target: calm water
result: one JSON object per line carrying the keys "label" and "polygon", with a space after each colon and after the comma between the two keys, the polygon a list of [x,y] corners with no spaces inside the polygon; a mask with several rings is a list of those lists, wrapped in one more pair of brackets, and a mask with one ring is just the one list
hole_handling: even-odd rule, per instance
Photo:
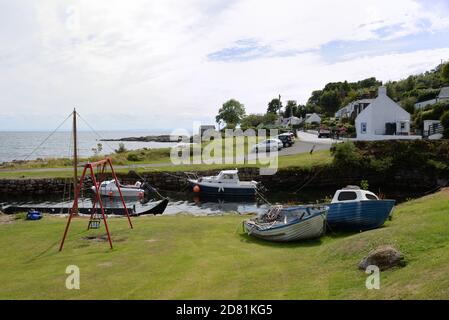
{"label": "calm water", "polygon": [[[18,160],[43,158],[67,157],[71,157],[72,153],[71,132],[57,132],[50,138],[30,156],[34,149],[38,147],[48,136],[51,132],[0,132],[0,163],[9,161]],[[99,131],[101,138],[92,132],[78,132],[78,139],[79,157],[86,157],[94,155],[92,148],[96,148],[98,143],[101,143],[103,147],[101,154],[109,154],[118,148],[120,142],[104,142],[98,141],[102,138],[109,139],[117,139],[127,137],[136,137],[154,135],[159,134],[152,132],[137,132],[103,131]],[[126,149],[133,150],[143,148],[166,148],[175,145],[175,143],[143,142],[124,142]]]}
{"label": "calm water", "polygon": [[[169,203],[164,215],[171,215],[183,213],[199,216],[218,215],[232,212],[236,214],[248,214],[264,212],[270,205],[259,199],[219,199],[212,197],[198,197],[192,193],[184,192],[162,192],[164,196],[169,197]],[[298,194],[290,194],[283,192],[265,194],[265,198],[272,204],[291,205],[322,203],[328,203],[336,190],[330,189],[321,189],[319,190],[305,190]],[[62,196],[42,196],[24,197],[19,195],[15,198],[10,196],[6,197],[0,194],[0,203],[3,205],[46,206],[57,207],[71,207],[72,202]],[[393,192],[385,192],[386,198],[396,199],[398,203],[404,201],[409,197],[418,197],[423,194],[417,193],[400,194]],[[151,202],[146,204],[140,202],[136,199],[126,199],[127,207],[135,206],[138,211],[142,211],[148,206],[153,206]],[[107,197],[102,200],[106,207],[123,207],[117,198],[113,199]],[[89,208],[92,206],[91,195],[81,198],[79,206]]]}

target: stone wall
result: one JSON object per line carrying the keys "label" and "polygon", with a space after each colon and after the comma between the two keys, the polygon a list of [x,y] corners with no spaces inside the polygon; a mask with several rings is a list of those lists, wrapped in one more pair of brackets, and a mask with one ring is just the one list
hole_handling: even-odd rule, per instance
{"label": "stone wall", "polygon": [[[277,174],[272,176],[260,176],[258,168],[247,168],[239,169],[240,180],[253,180],[261,182],[265,190],[278,192],[287,191],[293,193],[303,189],[333,188],[337,189],[349,185],[359,185],[362,180],[368,180],[371,189],[385,188],[413,190],[431,190],[437,186],[447,185],[447,180],[440,178],[436,173],[428,172],[421,172],[417,170],[406,170],[397,172],[392,176],[366,172],[358,172],[354,170],[337,171],[330,167],[322,167],[311,170],[305,169],[289,169],[279,170]],[[61,194],[69,188],[70,179],[0,179],[0,192],[4,195],[18,195],[23,193],[28,195]],[[188,188],[187,177],[185,173],[181,172],[175,173],[153,172],[141,174],[150,184],[162,191],[183,191]],[[128,174],[117,174],[122,183],[134,183],[141,178],[132,172]],[[218,170],[197,172],[204,176],[217,174]],[[89,188],[92,184],[87,180],[85,187]]]}
{"label": "stone wall", "polygon": [[13,195],[28,194],[34,195],[53,194],[64,193],[64,188],[68,188],[67,179],[0,179],[0,191],[3,195],[7,195],[9,194]]}

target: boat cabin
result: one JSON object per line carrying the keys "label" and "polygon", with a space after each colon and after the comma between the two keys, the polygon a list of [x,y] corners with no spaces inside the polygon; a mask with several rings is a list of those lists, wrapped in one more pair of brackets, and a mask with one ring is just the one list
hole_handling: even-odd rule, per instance
{"label": "boat cabin", "polygon": [[375,194],[371,192],[366,190],[362,190],[358,187],[355,187],[349,186],[345,188],[337,191],[334,196],[332,202],[333,203],[355,202],[362,201],[379,200],[379,199]]}
{"label": "boat cabin", "polygon": [[238,175],[238,170],[225,170],[227,171],[222,171],[216,176],[205,177],[198,179],[198,182],[220,183],[227,183],[238,184],[240,181]]}
{"label": "boat cabin", "polygon": [[239,182],[238,171],[236,170],[230,170],[226,171],[221,171],[217,177],[217,180],[223,182]]}

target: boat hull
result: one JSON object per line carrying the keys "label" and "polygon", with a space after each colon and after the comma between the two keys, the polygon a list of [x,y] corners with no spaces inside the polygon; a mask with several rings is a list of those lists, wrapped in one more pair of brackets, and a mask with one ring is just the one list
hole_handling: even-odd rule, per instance
{"label": "boat hull", "polygon": [[[130,198],[138,198],[143,196],[144,194],[144,190],[140,189],[122,187],[120,189],[122,193],[123,197]],[[117,188],[113,188],[101,187],[99,188],[100,194],[101,196],[120,197],[120,194]],[[94,186],[90,189],[95,193],[96,193],[96,189]]]}
{"label": "boat hull", "polygon": [[270,228],[260,228],[250,220],[244,222],[245,231],[250,235],[264,240],[278,242],[289,242],[314,239],[318,238],[324,234],[326,229],[326,212],[324,211],[302,220],[298,218],[296,221],[292,221],[282,226],[278,226]]}
{"label": "boat hull", "polygon": [[389,217],[395,205],[395,200],[377,200],[375,201],[362,201],[342,203],[337,203],[329,204],[329,209],[327,217],[327,221],[328,225],[331,230],[356,231],[362,231],[374,229],[381,227]]}
{"label": "boat hull", "polygon": [[[43,213],[56,214],[68,214],[72,208],[66,207],[55,207],[33,206],[34,207],[26,206],[8,206],[3,208],[3,211],[7,214],[13,214],[21,212],[26,212],[30,210],[36,210]],[[164,199],[146,206],[145,208],[140,211],[136,210],[132,207],[127,208],[128,212],[131,216],[156,215],[163,214],[168,204],[168,199]],[[104,207],[105,214],[110,215],[126,215],[124,208],[116,208]],[[83,214],[91,214],[93,209],[89,208],[78,207],[78,213]],[[97,212],[101,212],[100,211],[97,207]]]}
{"label": "boat hull", "polygon": [[192,192],[195,186],[199,186],[200,190],[198,193],[207,195],[228,196],[240,196],[247,197],[256,195],[256,186],[246,187],[238,187],[222,185],[221,186],[217,186],[204,183],[190,182],[192,188]]}

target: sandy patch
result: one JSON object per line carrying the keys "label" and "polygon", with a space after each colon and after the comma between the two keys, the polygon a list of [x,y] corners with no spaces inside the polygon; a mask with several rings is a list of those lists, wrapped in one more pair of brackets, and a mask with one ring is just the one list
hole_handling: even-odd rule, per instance
{"label": "sandy patch", "polygon": [[0,214],[0,225],[6,224],[10,224],[10,223],[14,222],[15,219],[14,218],[12,215],[8,215],[1,213]]}

